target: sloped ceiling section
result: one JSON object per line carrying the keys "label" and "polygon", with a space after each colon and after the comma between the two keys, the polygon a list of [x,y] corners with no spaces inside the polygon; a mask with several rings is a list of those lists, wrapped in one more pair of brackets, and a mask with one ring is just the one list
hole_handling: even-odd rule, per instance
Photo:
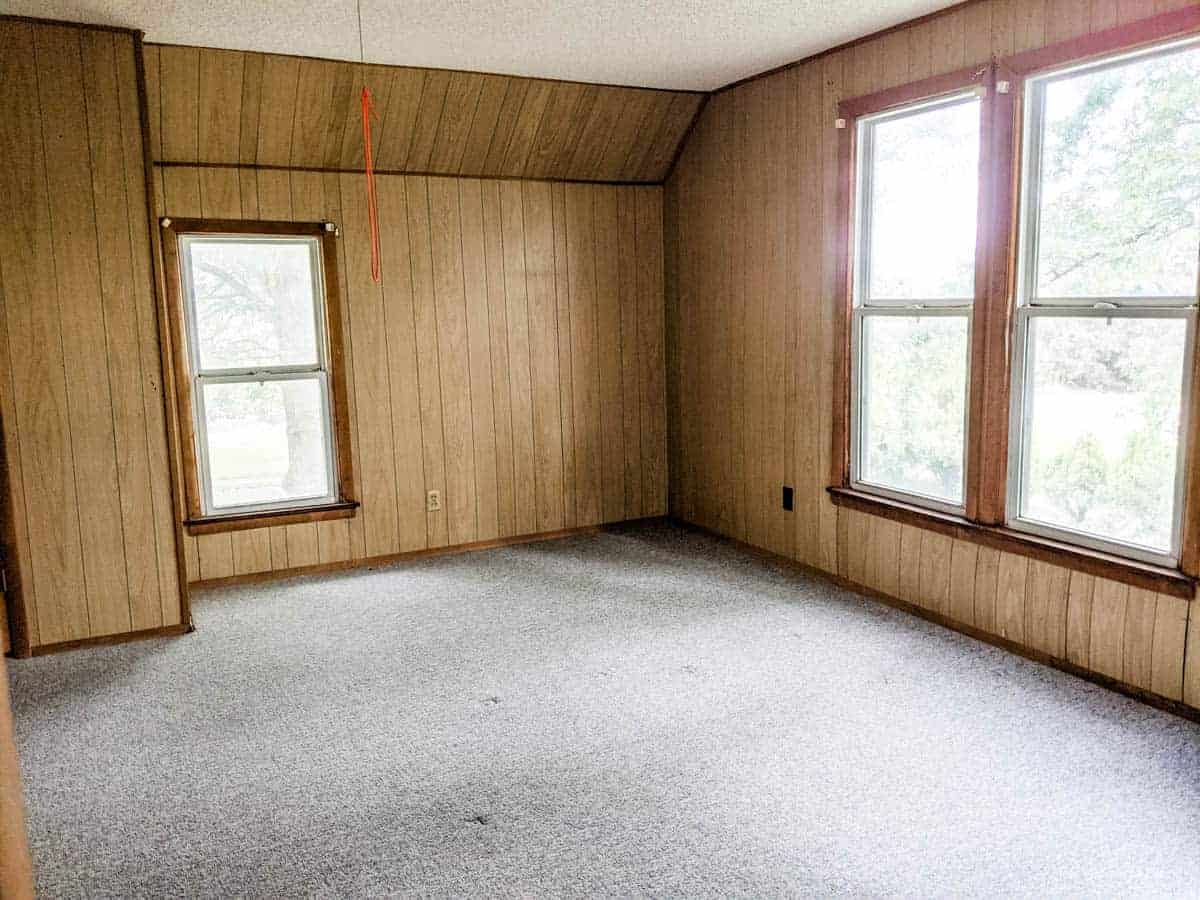
{"label": "sloped ceiling section", "polygon": [[378,171],[490,177],[520,177],[603,182],[660,182],[666,177],[677,149],[705,96],[700,93],[617,87],[455,71],[357,64],[253,52],[147,44],[145,57],[153,155],[158,162],[256,165],[353,170],[364,167],[359,96],[365,80],[375,99],[371,146]]}

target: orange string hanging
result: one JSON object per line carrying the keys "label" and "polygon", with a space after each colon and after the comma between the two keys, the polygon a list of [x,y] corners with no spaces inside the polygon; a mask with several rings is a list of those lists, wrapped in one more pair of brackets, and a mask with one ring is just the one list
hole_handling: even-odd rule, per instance
{"label": "orange string hanging", "polygon": [[364,85],[361,96],[361,104],[367,196],[367,208],[371,240],[371,272],[373,281],[379,284],[381,277],[380,244],[374,167],[373,163],[370,119],[372,107],[372,98],[369,88]]}

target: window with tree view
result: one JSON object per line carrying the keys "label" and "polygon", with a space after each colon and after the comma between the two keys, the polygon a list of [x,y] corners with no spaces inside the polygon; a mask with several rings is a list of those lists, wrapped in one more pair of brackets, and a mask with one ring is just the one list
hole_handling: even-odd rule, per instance
{"label": "window with tree view", "polygon": [[323,505],[338,500],[327,342],[324,280],[320,236],[181,233],[178,246],[190,377],[200,508],[205,517]]}
{"label": "window with tree view", "polygon": [[1180,549],[1184,404],[1193,350],[1200,243],[1200,46],[1193,41],[1039,76],[1026,82],[1012,430],[1008,511],[1011,525],[1157,562],[1177,562]]}
{"label": "window with tree view", "polygon": [[975,291],[975,259],[981,100],[973,90],[860,118],[857,122],[856,225],[852,339],[851,481],[855,486],[933,506],[957,509],[963,506],[969,340]]}

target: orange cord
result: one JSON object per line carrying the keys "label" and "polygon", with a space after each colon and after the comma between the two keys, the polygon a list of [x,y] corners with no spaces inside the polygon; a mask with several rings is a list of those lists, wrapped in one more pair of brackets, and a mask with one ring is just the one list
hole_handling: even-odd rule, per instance
{"label": "orange cord", "polygon": [[372,101],[370,90],[364,85],[361,96],[361,101],[367,194],[368,215],[370,227],[372,253],[371,262],[371,273],[374,282],[379,283],[381,278],[380,244],[374,167],[373,163],[370,120]]}

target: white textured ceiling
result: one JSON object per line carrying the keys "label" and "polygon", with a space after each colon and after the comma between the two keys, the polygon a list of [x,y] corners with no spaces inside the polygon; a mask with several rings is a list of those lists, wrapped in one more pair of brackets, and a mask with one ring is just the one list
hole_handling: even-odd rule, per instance
{"label": "white textured ceiling", "polygon": [[[368,62],[446,68],[662,88],[708,90],[952,4],[953,0],[660,0],[651,3],[603,0],[362,0],[365,54]],[[360,57],[354,0],[0,0],[0,12],[143,29],[149,41],[263,51],[350,60]]]}

